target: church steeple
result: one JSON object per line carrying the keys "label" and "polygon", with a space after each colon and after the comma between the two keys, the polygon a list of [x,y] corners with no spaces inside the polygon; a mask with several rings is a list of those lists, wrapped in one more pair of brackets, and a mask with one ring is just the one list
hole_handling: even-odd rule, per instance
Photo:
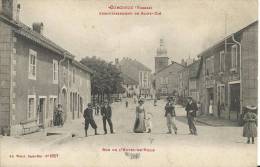
{"label": "church steeple", "polygon": [[168,66],[168,61],[169,59],[167,55],[167,49],[165,48],[164,41],[163,39],[160,39],[160,46],[161,47],[157,48],[157,55],[155,57],[155,72],[157,72],[162,69]]}
{"label": "church steeple", "polygon": [[164,40],[162,39],[160,39],[160,46],[157,50],[157,56],[160,57],[167,57],[167,50],[164,45]]}

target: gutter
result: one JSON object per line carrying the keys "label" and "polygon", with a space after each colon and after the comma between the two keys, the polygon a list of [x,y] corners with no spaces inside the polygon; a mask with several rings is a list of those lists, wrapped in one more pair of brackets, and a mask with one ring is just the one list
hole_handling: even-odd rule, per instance
{"label": "gutter", "polygon": [[239,49],[240,55],[239,54],[240,58],[240,65],[239,63],[240,67],[239,69],[240,71],[240,81],[239,79],[240,83],[240,115],[242,112],[242,104],[243,100],[242,96],[243,98],[242,91],[242,78],[241,80],[242,76],[242,60],[241,62],[242,58],[242,51],[241,53],[242,50],[241,43],[235,40],[234,34],[232,34],[232,39],[235,43],[239,45]]}
{"label": "gutter", "polygon": [[57,98],[58,104],[62,103],[60,101],[60,91],[61,87],[60,82],[61,77],[59,76],[61,76],[60,73],[60,67],[61,63],[65,61],[66,59],[66,55],[65,57],[66,52],[65,54],[64,52],[63,57],[59,62],[58,60],[58,97],[57,95],[58,100]]}

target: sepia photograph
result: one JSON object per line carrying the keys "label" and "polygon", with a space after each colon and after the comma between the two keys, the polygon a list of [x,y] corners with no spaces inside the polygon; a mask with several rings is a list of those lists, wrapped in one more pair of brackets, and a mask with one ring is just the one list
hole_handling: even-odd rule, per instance
{"label": "sepia photograph", "polygon": [[258,167],[257,152],[258,140],[257,136],[258,126],[258,0],[81,0],[0,0],[0,167],[140,167],[156,167],[160,166],[171,167]]}

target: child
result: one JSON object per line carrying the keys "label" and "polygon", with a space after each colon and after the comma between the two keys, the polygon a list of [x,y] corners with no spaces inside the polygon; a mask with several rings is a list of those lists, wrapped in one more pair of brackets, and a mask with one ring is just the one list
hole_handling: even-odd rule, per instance
{"label": "child", "polygon": [[252,138],[252,144],[254,144],[254,137],[257,137],[257,115],[255,114],[257,110],[257,108],[253,106],[247,106],[246,109],[245,114],[243,118],[244,122],[245,122],[244,124],[243,133],[243,137],[247,137],[247,142],[249,145],[250,141],[250,138]]}
{"label": "child", "polygon": [[149,111],[146,116],[145,122],[147,133],[151,133],[152,129],[152,115]]}

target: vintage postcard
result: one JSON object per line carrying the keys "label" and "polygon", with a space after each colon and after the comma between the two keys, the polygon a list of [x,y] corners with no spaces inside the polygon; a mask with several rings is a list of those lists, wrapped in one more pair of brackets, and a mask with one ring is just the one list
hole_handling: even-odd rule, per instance
{"label": "vintage postcard", "polygon": [[258,81],[258,0],[252,0],[0,0],[0,167],[133,167],[156,167],[160,166],[171,167],[257,167]]}

